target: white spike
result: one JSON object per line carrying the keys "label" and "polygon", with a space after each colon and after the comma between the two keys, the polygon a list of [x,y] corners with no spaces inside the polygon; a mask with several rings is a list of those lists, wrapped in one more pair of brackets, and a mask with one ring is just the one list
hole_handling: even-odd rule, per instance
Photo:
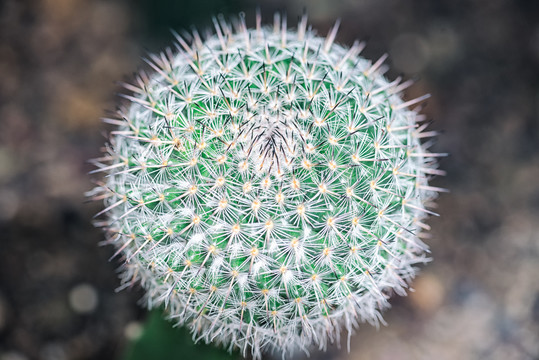
{"label": "white spike", "polygon": [[376,70],[380,68],[380,67],[384,62],[387,59],[388,55],[389,54],[385,53],[366,71],[365,72],[365,76],[367,76],[367,77],[373,74]]}
{"label": "white spike", "polygon": [[431,95],[430,94],[426,94],[424,95],[419,97],[402,103],[398,105],[393,107],[394,110],[398,110],[400,109],[407,108],[410,106],[414,105],[423,101],[429,98],[430,98]]}
{"label": "white spike", "polygon": [[298,41],[303,41],[305,37],[307,25],[307,13],[303,14],[298,24]]}
{"label": "white spike", "polygon": [[337,18],[337,20],[332,28],[329,32],[326,38],[324,45],[323,51],[327,53],[330,49],[334,41],[338,31],[340,24],[341,20]]}

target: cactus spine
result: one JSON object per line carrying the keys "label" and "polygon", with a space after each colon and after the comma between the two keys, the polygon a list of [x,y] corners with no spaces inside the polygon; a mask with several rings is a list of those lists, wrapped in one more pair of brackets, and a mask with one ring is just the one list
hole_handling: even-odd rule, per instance
{"label": "cactus spine", "polygon": [[408,109],[425,98],[403,102],[400,93],[407,83],[389,82],[383,75],[383,58],[373,64],[359,55],[364,44],[357,42],[349,49],[334,43],[338,23],[324,39],[307,28],[306,16],[300,20],[297,30],[287,30],[286,20],[277,17],[273,28],[262,27],[259,16],[255,29],[248,29],[242,17],[231,26],[220,18],[215,19],[215,34],[202,39],[195,31],[188,40],[177,35],[177,50],[150,56],[148,62],[155,72],[150,76],[140,72],[134,85],[127,84],[129,107],[120,109],[116,118],[104,120],[117,126],[102,158],[95,160],[97,171],[108,175],[90,194],[105,201],[103,226],[109,241],[123,259],[122,276],[125,287],[138,280],[146,290],[147,307],[166,306],[169,319],[191,328],[196,339],[223,344],[258,359],[266,349],[287,353],[298,347],[305,350],[313,343],[324,349],[328,342],[338,341],[343,327],[350,334],[360,321],[377,324],[392,292],[402,294],[416,271],[413,265],[425,262],[427,247],[418,239],[427,227],[422,221],[430,212],[425,207],[439,189],[427,185],[429,176],[438,174],[435,154],[427,152],[420,139],[431,136],[417,111]]}

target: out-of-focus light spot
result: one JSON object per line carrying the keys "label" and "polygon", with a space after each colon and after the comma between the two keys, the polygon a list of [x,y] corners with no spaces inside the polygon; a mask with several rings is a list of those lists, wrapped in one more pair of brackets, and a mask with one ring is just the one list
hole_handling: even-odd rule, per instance
{"label": "out-of-focus light spot", "polygon": [[410,298],[413,306],[423,313],[429,314],[437,310],[441,305],[445,296],[445,290],[439,278],[434,275],[425,273],[417,278],[413,285],[415,291],[410,293]]}
{"label": "out-of-focus light spot", "polygon": [[49,343],[43,347],[40,352],[40,358],[46,360],[62,360],[67,359],[67,357],[64,349],[62,345],[58,343]]}
{"label": "out-of-focus light spot", "polygon": [[453,60],[459,52],[459,45],[460,41],[458,35],[450,25],[443,23],[434,23],[429,28],[427,35],[427,39],[431,57],[431,63],[434,65],[439,64],[443,65]]}
{"label": "out-of-focus light spot", "polygon": [[12,191],[5,190],[0,188],[0,221],[8,221],[12,219],[16,214],[18,209],[19,201],[18,196]]}
{"label": "out-of-focus light spot", "polygon": [[96,289],[92,285],[86,284],[80,284],[71,289],[69,293],[69,304],[72,310],[80,314],[85,314],[93,312],[96,308],[98,304],[98,295]]}
{"label": "out-of-focus light spot", "polygon": [[415,73],[423,70],[430,60],[430,50],[428,42],[424,38],[417,34],[408,33],[397,36],[392,42],[390,46],[390,54],[393,64],[396,69],[405,73]]}
{"label": "out-of-focus light spot", "polygon": [[135,321],[131,321],[125,326],[124,330],[124,334],[127,339],[131,341],[137,340],[141,337],[143,330],[143,328],[140,322]]}
{"label": "out-of-focus light spot", "polygon": [[28,358],[21,353],[14,351],[8,351],[10,352],[0,353],[0,359],[3,360],[27,360]]}

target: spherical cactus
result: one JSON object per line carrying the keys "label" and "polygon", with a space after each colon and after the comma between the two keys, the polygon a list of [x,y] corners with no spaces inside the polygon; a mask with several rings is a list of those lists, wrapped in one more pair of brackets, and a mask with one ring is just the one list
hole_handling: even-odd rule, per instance
{"label": "spherical cactus", "polygon": [[117,126],[102,158],[96,160],[97,171],[108,174],[91,194],[106,203],[101,224],[123,260],[122,279],[126,286],[138,280],[146,290],[147,307],[165,306],[169,318],[192,329],[195,339],[220,343],[257,358],[267,349],[284,353],[315,344],[324,349],[327,343],[338,341],[343,328],[350,334],[361,321],[377,324],[392,292],[403,295],[409,281],[416,273],[415,265],[426,261],[427,246],[418,239],[428,226],[422,220],[432,212],[425,208],[440,189],[428,185],[429,177],[438,173],[435,154],[428,152],[420,140],[435,134],[425,131],[424,117],[409,108],[426,97],[404,102],[399,94],[410,83],[390,82],[383,75],[383,58],[373,63],[359,56],[364,44],[357,42],[350,48],[334,43],[338,23],[324,39],[309,29],[304,16],[295,31],[287,29],[286,20],[276,16],[274,27],[262,27],[258,16],[255,29],[247,29],[242,16],[231,25],[219,18],[215,20],[215,33],[202,38],[197,32],[177,39],[177,50],[149,56],[153,75],[138,74],[135,85],[127,84],[129,105],[119,110],[117,118],[104,120]]}

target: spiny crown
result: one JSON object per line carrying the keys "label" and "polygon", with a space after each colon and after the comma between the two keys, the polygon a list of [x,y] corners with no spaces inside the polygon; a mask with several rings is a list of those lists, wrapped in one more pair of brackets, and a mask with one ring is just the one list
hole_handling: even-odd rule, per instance
{"label": "spiny crown", "polygon": [[420,232],[429,227],[421,221],[429,212],[424,206],[440,189],[428,186],[427,176],[437,174],[435,157],[443,155],[426,152],[419,139],[431,135],[419,122],[424,118],[408,108],[426,97],[403,102],[399,94],[410,83],[390,82],[382,75],[384,57],[373,64],[359,55],[364,45],[356,41],[350,49],[334,44],[338,23],[324,39],[306,28],[306,16],[301,19],[297,31],[290,31],[277,15],[274,29],[262,27],[258,16],[256,29],[248,29],[241,17],[234,29],[221,19],[215,21],[216,34],[204,40],[196,32],[187,40],[179,36],[176,54],[169,50],[147,61],[156,72],[150,76],[140,73],[136,85],[124,84],[134,94],[124,96],[132,102],[127,110],[119,110],[120,119],[106,119],[119,127],[112,132],[107,155],[95,162],[109,176],[94,192],[108,206],[97,215],[108,214],[103,224],[110,240],[125,259],[123,278],[127,284],[139,279],[147,291],[148,307],[164,304],[173,320],[190,326],[197,338],[221,343],[259,358],[263,348],[275,348],[283,352],[316,343],[325,348],[327,342],[338,340],[343,325],[350,333],[360,320],[377,323],[392,291],[403,294],[407,283],[415,274],[414,264],[425,261],[426,246],[419,240]]}

